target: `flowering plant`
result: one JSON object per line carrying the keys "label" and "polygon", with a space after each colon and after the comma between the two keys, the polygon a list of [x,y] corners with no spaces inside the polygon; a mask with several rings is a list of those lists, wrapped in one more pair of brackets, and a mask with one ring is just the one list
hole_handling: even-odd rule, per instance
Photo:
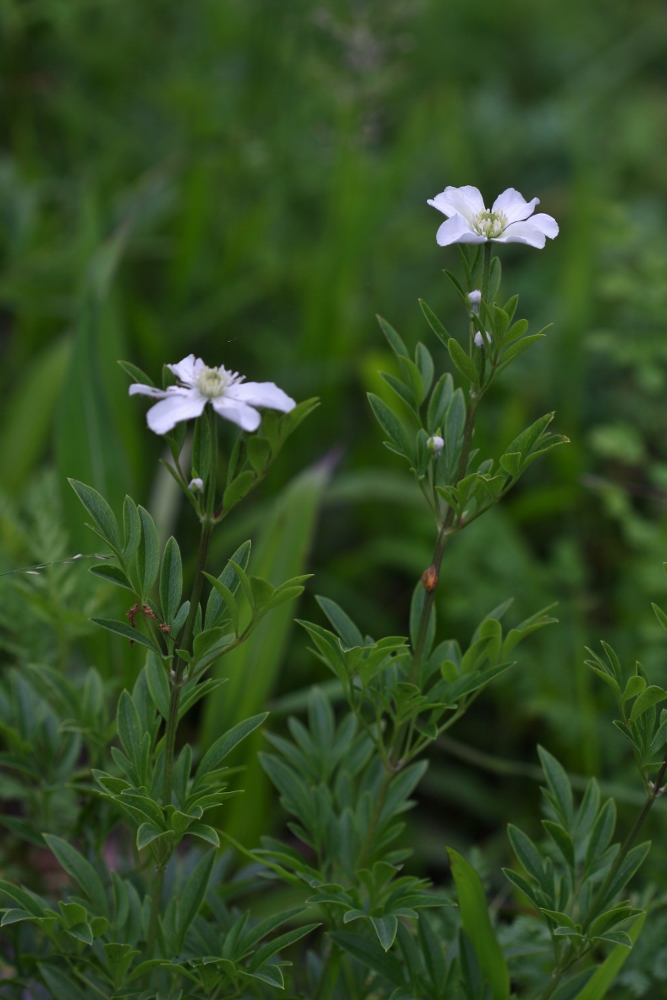
{"label": "flowering plant", "polygon": [[[420,341],[411,352],[389,322],[379,319],[399,374],[382,373],[387,394],[368,395],[387,447],[405,460],[433,519],[433,557],[414,587],[409,618],[392,635],[375,638],[328,596],[318,596],[321,621],[300,623],[332,679],[328,688],[311,689],[304,718],[292,717],[283,733],[260,712],[216,733],[209,745],[177,743],[182,718],[220,687],[217,666],[280,607],[300,596],[307,577],[299,574],[276,585],[250,571],[251,542],[245,542],[221,565],[210,561],[213,530],[265,477],[284,444],[316,406],[315,399],[297,404],[273,383],[248,383],[224,367],[210,368],[193,355],[169,367],[162,389],[129,362],[130,392],[159,400],[147,413],[150,430],[165,436],[173,460],[167,466],[199,518],[200,542],[186,599],[182,550],[174,536],[161,545],[154,519],[128,496],[120,519],[99,492],[76,480],[71,483],[105,549],[91,572],[119,588],[129,602],[125,620],[95,617],[97,626],[146,651],[138,678],[117,697],[114,712],[96,669],[71,676],[38,666],[2,695],[3,770],[34,783],[34,793],[10,828],[17,841],[48,846],[63,873],[57,888],[39,883],[25,865],[0,883],[4,993],[8,999],[204,1000],[286,997],[308,1000],[430,1000],[522,997],[600,999],[641,929],[645,912],[627,900],[626,887],[649,849],[635,840],[664,784],[667,719],[655,714],[667,691],[649,683],[640,666],[628,678],[610,647],[589,661],[619,702],[619,729],[631,744],[641,774],[645,799],[635,825],[622,843],[612,843],[616,812],[592,778],[578,804],[560,762],[540,747],[545,786],[544,843],[510,825],[510,844],[523,871],[505,870],[521,919],[489,911],[482,881],[470,861],[449,846],[452,884],[438,888],[411,868],[403,817],[427,768],[426,753],[474,704],[486,687],[512,668],[516,645],[555,620],[547,607],[506,629],[509,600],[484,615],[465,647],[439,634],[435,602],[447,545],[509,493],[534,460],[567,441],[549,430],[554,414],[546,413],[501,448],[500,458],[479,455],[473,438],[480,404],[494,379],[543,336],[516,317],[517,295],[498,304],[501,270],[490,243],[518,241],[541,247],[558,229],[549,216],[531,216],[535,206],[509,188],[487,212],[476,188],[447,188],[433,203],[449,217],[437,240],[481,244],[462,256],[463,282],[450,274],[469,325],[467,349],[422,301],[423,316],[452,369],[438,373],[432,352]],[[240,844],[226,830],[225,809],[240,790],[230,755],[261,726],[271,747],[260,759],[289,819],[287,836]],[[35,750],[39,703],[45,706],[48,758],[59,762],[53,785],[67,807],[55,822],[47,804]],[[216,413],[240,427],[229,456],[219,454]],[[184,444],[189,420],[195,420],[190,449]]]}

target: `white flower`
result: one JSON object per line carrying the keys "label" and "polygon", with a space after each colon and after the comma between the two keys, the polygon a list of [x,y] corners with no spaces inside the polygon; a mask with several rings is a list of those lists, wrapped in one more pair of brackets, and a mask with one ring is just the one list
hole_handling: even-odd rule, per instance
{"label": "white flower", "polygon": [[479,314],[481,299],[481,290],[472,290],[468,295],[469,304],[472,312],[476,314]]}
{"label": "white flower", "polygon": [[207,403],[211,403],[215,412],[249,432],[255,431],[260,426],[261,416],[255,407],[263,407],[288,412],[295,408],[296,403],[272,382],[245,382],[243,377],[223,367],[207,367],[201,359],[191,354],[178,363],[168,366],[178,379],[177,383],[164,390],[138,383],[132,384],[129,389],[129,395],[142,394],[161,400],[147,411],[147,421],[149,428],[157,434],[167,434],[177,423],[201,416]]}
{"label": "white flower", "polygon": [[195,493],[199,493],[203,492],[204,486],[204,481],[198,477],[191,480],[188,487],[190,491]]}
{"label": "white flower", "polygon": [[[475,346],[481,349],[484,345],[483,336],[479,330],[474,337],[474,342]],[[489,346],[492,342],[490,334],[486,331],[486,336]]]}
{"label": "white flower", "polygon": [[435,435],[428,439],[427,446],[432,453],[437,457],[442,450],[444,446],[444,440],[441,436]]}
{"label": "white flower", "polygon": [[524,243],[537,248],[543,248],[547,237],[554,239],[559,231],[558,223],[550,216],[545,214],[532,215],[539,201],[538,197],[526,202],[522,195],[511,187],[499,195],[490,211],[486,208],[480,191],[474,186],[467,185],[459,188],[449,186],[428,203],[448,217],[438,230],[436,238],[438,245],[445,246],[455,243],[482,243],[487,241]]}

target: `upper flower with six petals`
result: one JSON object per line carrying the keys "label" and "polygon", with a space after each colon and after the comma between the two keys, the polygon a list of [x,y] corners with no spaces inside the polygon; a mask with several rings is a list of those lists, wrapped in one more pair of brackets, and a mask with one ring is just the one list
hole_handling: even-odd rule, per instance
{"label": "upper flower with six petals", "polygon": [[201,416],[209,401],[216,413],[251,433],[260,426],[261,416],[256,407],[263,407],[289,413],[297,404],[272,382],[245,382],[244,377],[221,366],[208,368],[201,359],[191,354],[179,363],[167,366],[177,376],[177,383],[163,390],[140,383],[134,383],[129,388],[129,395],[143,394],[161,401],[148,410],[147,421],[149,428],[159,435],[169,433],[177,423]]}
{"label": "upper flower with six petals", "polygon": [[459,188],[450,186],[427,202],[448,217],[439,228],[436,237],[438,245],[445,246],[455,243],[512,242],[522,243],[538,248],[543,248],[547,237],[553,239],[559,232],[558,224],[551,216],[541,213],[532,215],[540,199],[534,198],[528,203],[515,188],[509,188],[497,197],[490,210],[486,208],[480,191],[474,186],[467,185]]}

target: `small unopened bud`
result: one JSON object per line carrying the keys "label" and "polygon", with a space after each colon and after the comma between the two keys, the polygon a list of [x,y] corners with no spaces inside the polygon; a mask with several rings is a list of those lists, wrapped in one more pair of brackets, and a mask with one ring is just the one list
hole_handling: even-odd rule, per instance
{"label": "small unopened bud", "polygon": [[473,290],[468,294],[468,298],[471,310],[474,314],[479,314],[480,305],[481,301],[481,290]]}
{"label": "small unopened bud", "polygon": [[200,478],[194,478],[190,481],[188,489],[194,493],[199,493],[203,492],[204,486],[204,481]]}
{"label": "small unopened bud", "polygon": [[[475,334],[474,341],[475,346],[481,349],[484,345],[483,334],[479,331]],[[486,338],[490,346],[491,343],[491,338],[490,334],[486,331]]]}
{"label": "small unopened bud", "polygon": [[444,446],[444,439],[438,435],[434,435],[429,438],[427,442],[427,446],[430,451],[437,457],[442,450]]}
{"label": "small unopened bud", "polygon": [[438,583],[438,573],[435,566],[431,566],[426,569],[422,575],[422,583],[427,593],[434,591]]}

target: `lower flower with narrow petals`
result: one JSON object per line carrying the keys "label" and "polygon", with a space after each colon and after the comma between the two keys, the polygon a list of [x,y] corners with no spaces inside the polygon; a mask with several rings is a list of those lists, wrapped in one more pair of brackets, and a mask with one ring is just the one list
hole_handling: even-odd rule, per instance
{"label": "lower flower with narrow petals", "polygon": [[519,242],[538,248],[544,248],[547,238],[553,239],[558,235],[559,229],[557,222],[550,216],[543,213],[533,214],[540,199],[534,198],[528,203],[515,188],[509,188],[497,197],[491,209],[486,208],[480,191],[475,187],[469,185],[458,188],[450,187],[426,202],[446,215],[447,219],[439,228],[436,237],[437,243],[443,247],[454,243]]}
{"label": "lower flower with narrow petals", "polygon": [[167,366],[177,378],[177,383],[163,390],[140,383],[133,383],[128,390],[130,395],[142,394],[159,400],[147,413],[147,424],[151,430],[160,435],[169,433],[177,423],[201,416],[207,404],[211,404],[216,413],[248,432],[256,431],[262,420],[257,408],[267,408],[285,412],[291,411],[297,403],[272,382],[246,382],[244,377],[222,366],[208,367],[192,353],[180,362]]}

